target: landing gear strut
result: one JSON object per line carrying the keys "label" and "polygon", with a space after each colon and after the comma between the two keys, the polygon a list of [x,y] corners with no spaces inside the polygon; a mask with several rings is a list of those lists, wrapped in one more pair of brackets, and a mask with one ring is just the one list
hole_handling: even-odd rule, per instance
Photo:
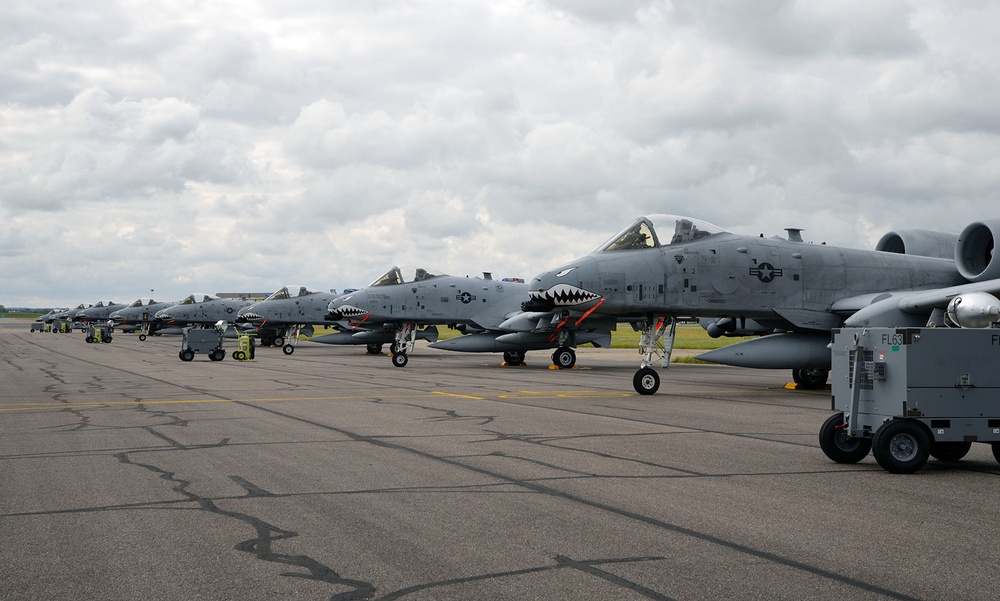
{"label": "landing gear strut", "polygon": [[397,367],[403,367],[407,365],[408,361],[407,352],[412,351],[415,345],[416,335],[416,329],[413,323],[407,323],[397,330],[396,339],[391,345],[393,365]]}
{"label": "landing gear strut", "polygon": [[[300,331],[300,326],[296,325],[288,338],[288,342],[282,345],[282,350],[285,355],[293,355],[295,348],[295,342],[299,339]],[[277,341],[285,342],[284,337],[280,336],[276,339],[276,344],[281,344]]]}
{"label": "landing gear strut", "polygon": [[576,357],[575,352],[571,347],[562,346],[557,348],[552,355],[552,360],[554,365],[561,369],[570,369],[576,364]]}
{"label": "landing gear strut", "polygon": [[551,356],[553,364],[560,369],[570,369],[574,367],[576,362],[576,356],[575,351],[572,347],[574,339],[572,330],[558,330],[558,337],[557,342],[558,346]]}
{"label": "landing gear strut", "polygon": [[639,346],[640,354],[645,355],[640,367],[633,377],[633,387],[640,395],[652,395],[659,389],[660,379],[658,373],[651,366],[654,362],[654,355],[663,369],[668,368],[676,331],[676,320],[671,316],[670,318],[661,318],[654,327],[652,319],[647,320],[642,327]]}

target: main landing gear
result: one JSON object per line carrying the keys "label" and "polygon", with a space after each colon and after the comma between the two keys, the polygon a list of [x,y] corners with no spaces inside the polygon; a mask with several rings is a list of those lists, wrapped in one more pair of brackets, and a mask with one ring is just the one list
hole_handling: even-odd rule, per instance
{"label": "main landing gear", "polygon": [[525,351],[505,351],[503,354],[504,363],[508,366],[520,366],[524,364],[525,360]]}
{"label": "main landing gear", "polygon": [[633,376],[633,388],[641,395],[652,395],[658,390],[660,383],[660,378],[656,370],[650,366],[654,361],[654,355],[663,369],[668,368],[676,331],[676,320],[671,317],[659,319],[654,328],[652,319],[645,322],[641,330],[641,335],[639,345],[640,354],[645,355],[640,368]]}
{"label": "main landing gear", "polygon": [[826,385],[829,374],[829,370],[818,368],[803,368],[801,369],[793,369],[792,374],[794,383],[799,385],[803,388],[809,390],[816,390],[821,389]]}

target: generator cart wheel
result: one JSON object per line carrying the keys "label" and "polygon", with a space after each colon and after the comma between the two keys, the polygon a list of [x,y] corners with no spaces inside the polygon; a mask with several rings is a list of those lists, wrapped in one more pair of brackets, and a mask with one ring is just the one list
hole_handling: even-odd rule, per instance
{"label": "generator cart wheel", "polygon": [[244,361],[246,358],[246,354],[244,351],[238,350],[233,352],[233,359],[237,361]]}
{"label": "generator cart wheel", "polygon": [[106,337],[105,335],[104,342],[107,343],[111,343],[113,338],[111,335],[107,335]]}
{"label": "generator cart wheel", "polygon": [[179,358],[183,361],[188,362],[192,361],[195,355],[193,351],[188,349],[179,352]]}
{"label": "generator cart wheel", "polygon": [[972,442],[959,442],[932,442],[929,451],[929,455],[940,461],[951,462],[955,462],[961,460],[971,450]]}
{"label": "generator cart wheel", "polygon": [[930,441],[928,435],[919,424],[909,420],[901,419],[896,419],[883,424],[876,432],[873,440],[872,451],[878,464],[889,472],[901,474],[915,472],[925,464],[928,458],[930,446]]}
{"label": "generator cart wheel", "polygon": [[408,358],[406,353],[398,352],[394,352],[392,356],[392,361],[395,367],[402,367],[406,366],[408,362]]}
{"label": "generator cart wheel", "polygon": [[291,344],[287,344],[282,347],[282,349],[284,354],[287,355],[292,355],[294,352],[294,348]]}
{"label": "generator cart wheel", "polygon": [[92,343],[94,342],[94,338],[90,336],[86,336],[88,337],[85,337],[85,342],[88,343]]}
{"label": "generator cart wheel", "polygon": [[634,374],[633,381],[633,387],[640,395],[652,395],[657,391],[660,384],[660,379],[658,373],[653,369],[649,367],[643,367]]}
{"label": "generator cart wheel", "polygon": [[222,361],[225,356],[225,351],[220,349],[215,349],[217,350],[212,351],[209,356],[210,360],[215,361]]}
{"label": "generator cart wheel", "polygon": [[850,437],[845,426],[844,413],[841,412],[829,417],[822,426],[819,433],[819,441],[821,448],[828,458],[838,463],[851,464],[857,463],[866,457],[872,448],[872,439],[861,437]]}

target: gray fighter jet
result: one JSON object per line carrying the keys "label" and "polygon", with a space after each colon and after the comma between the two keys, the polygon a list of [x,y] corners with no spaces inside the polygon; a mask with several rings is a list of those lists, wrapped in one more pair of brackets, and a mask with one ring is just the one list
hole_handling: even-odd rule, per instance
{"label": "gray fighter jet", "polygon": [[87,304],[81,304],[74,308],[69,308],[54,312],[46,317],[46,323],[51,325],[51,331],[57,333],[70,330],[73,326],[73,319],[77,312],[92,305]]}
{"label": "gray fighter jet", "polygon": [[325,318],[330,302],[339,295],[332,293],[325,293],[305,286],[289,285],[283,287],[262,301],[250,305],[240,310],[236,318],[236,323],[247,323],[255,326],[262,344],[266,346],[274,345],[281,346],[285,355],[291,355],[294,351],[294,344],[300,333],[312,337],[314,325],[327,325]]}
{"label": "gray fighter jet", "polygon": [[348,319],[353,326],[372,330],[353,335],[359,338],[376,335],[380,332],[395,333],[392,348],[393,365],[404,367],[418,334],[417,326],[427,326],[424,332],[431,330],[436,338],[436,325],[450,325],[466,335],[432,345],[439,348],[472,352],[503,352],[506,364],[515,365],[523,363],[525,350],[555,347],[551,341],[532,346],[521,341],[497,342],[505,334],[518,333],[501,329],[501,324],[521,312],[521,305],[528,300],[527,286],[524,282],[495,280],[488,273],[481,277],[460,277],[431,272],[424,269],[404,269],[394,267],[367,287],[330,302],[328,319]]}
{"label": "gray fighter jet", "polygon": [[148,335],[164,332],[164,323],[154,318],[157,312],[177,304],[177,301],[157,301],[151,298],[139,298],[126,306],[111,313],[108,318],[125,331],[133,331],[133,328],[140,332],[139,341],[145,341]]}
{"label": "gray fighter jet", "polygon": [[175,305],[156,311],[154,318],[172,326],[191,325],[213,326],[220,320],[230,324],[234,322],[239,311],[252,303],[252,301],[236,299],[224,299],[207,293],[195,293],[188,296]]}
{"label": "gray fighter jet", "polygon": [[667,367],[677,317],[712,318],[706,325],[710,335],[767,334],[754,339],[702,354],[698,358],[713,362],[757,368],[791,368],[795,380],[807,388],[824,385],[831,365],[829,330],[843,326],[920,326],[944,323],[944,309],[956,296],[973,291],[1000,291],[1000,259],[993,256],[1000,220],[973,223],[958,235],[926,230],[901,230],[885,234],[873,250],[850,249],[803,242],[798,229],[788,229],[787,239],[736,235],[697,219],[668,215],[641,216],[588,255],[534,277],[530,285],[531,300],[525,310],[555,312],[572,320],[601,315],[632,319],[641,331],[640,350],[645,357],[632,382],[637,392],[651,395],[659,387],[659,375],[651,367],[655,355]]}
{"label": "gray fighter jet", "polygon": [[62,308],[55,308],[36,318],[31,326],[30,330],[31,332],[40,331],[44,331],[46,324],[51,328],[52,324],[60,318],[68,309]]}
{"label": "gray fighter jet", "polygon": [[100,301],[89,307],[78,311],[74,317],[75,321],[81,322],[84,324],[108,321],[111,314],[115,311],[123,308],[127,305],[110,301]]}

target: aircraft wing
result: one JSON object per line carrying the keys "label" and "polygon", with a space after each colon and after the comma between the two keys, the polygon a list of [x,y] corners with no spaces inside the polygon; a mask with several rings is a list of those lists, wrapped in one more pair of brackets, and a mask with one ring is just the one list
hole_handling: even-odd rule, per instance
{"label": "aircraft wing", "polygon": [[984,281],[934,289],[922,290],[895,291],[872,295],[866,295],[841,300],[832,306],[833,311],[839,313],[852,313],[845,321],[845,325],[851,327],[921,327],[926,325],[934,310],[944,310],[952,299],[958,295],[970,292],[986,292],[996,296],[1000,294],[1000,278]]}

